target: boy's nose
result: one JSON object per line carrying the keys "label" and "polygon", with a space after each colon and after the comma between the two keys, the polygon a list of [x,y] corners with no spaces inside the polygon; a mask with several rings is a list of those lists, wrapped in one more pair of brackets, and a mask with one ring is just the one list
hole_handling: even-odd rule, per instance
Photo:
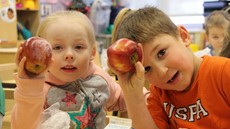
{"label": "boy's nose", "polygon": [[157,72],[159,76],[161,76],[165,74],[166,73],[168,69],[165,65],[159,64],[158,63],[156,70],[157,68]]}

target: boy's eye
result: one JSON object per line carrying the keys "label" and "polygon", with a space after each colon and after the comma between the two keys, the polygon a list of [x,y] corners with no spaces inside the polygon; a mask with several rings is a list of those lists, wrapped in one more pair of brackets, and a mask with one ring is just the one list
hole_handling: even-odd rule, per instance
{"label": "boy's eye", "polygon": [[149,72],[151,69],[151,68],[152,67],[148,66],[146,67],[145,68],[145,73]]}
{"label": "boy's eye", "polygon": [[166,51],[164,48],[162,51],[161,49],[158,53],[158,57],[161,57],[165,55]]}
{"label": "boy's eye", "polygon": [[218,36],[214,36],[211,38],[218,38]]}

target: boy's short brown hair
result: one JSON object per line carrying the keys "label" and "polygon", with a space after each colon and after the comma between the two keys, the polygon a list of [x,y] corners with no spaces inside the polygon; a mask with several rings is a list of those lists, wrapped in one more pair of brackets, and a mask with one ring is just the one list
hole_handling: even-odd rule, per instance
{"label": "boy's short brown hair", "polygon": [[155,7],[151,7],[149,6],[144,8],[136,10],[132,10],[125,8],[120,11],[115,20],[114,24],[114,28],[112,36],[112,43],[113,43],[117,40],[123,38],[127,38],[131,40],[135,41],[139,43],[145,43],[155,39],[155,37],[160,34],[167,34],[172,36],[176,38],[178,37],[178,34],[177,27],[165,13]]}

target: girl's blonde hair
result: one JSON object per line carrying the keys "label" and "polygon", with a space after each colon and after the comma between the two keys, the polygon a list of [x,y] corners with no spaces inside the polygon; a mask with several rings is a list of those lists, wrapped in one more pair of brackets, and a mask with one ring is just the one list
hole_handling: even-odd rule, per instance
{"label": "girl's blonde hair", "polygon": [[117,40],[123,38],[127,38],[136,42],[141,43],[146,43],[152,40],[158,35],[163,34],[167,34],[172,36],[176,38],[178,38],[178,32],[177,27],[171,20],[167,15],[160,10],[154,7],[147,7],[137,10],[132,10],[125,8],[120,11],[117,16],[114,23],[114,29],[112,35],[112,43],[113,43]]}
{"label": "girl's blonde hair", "polygon": [[229,22],[226,18],[223,10],[216,10],[218,11],[214,11],[209,14],[206,18],[205,21],[205,31],[208,36],[209,32],[209,29],[212,27],[219,27],[225,29],[228,27],[229,23]]}
{"label": "girl's blonde hair", "polygon": [[227,28],[227,33],[226,31],[225,37],[223,43],[224,47],[222,49],[220,53],[220,57],[221,56],[225,57],[230,58],[230,24]]}
{"label": "girl's blonde hair", "polygon": [[50,24],[54,23],[60,20],[66,19],[66,24],[72,24],[67,22],[70,21],[70,20],[78,23],[84,27],[87,32],[89,41],[93,46],[95,44],[96,40],[95,41],[95,36],[93,26],[92,24],[86,15],[80,12],[76,11],[60,11],[55,13],[54,13],[46,17],[42,23],[40,25],[37,31],[37,36],[42,37],[44,37],[46,30]]}

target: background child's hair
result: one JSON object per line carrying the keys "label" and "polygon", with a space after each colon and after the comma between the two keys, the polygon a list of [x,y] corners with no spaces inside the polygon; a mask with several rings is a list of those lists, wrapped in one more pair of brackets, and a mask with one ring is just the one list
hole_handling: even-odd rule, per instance
{"label": "background child's hair", "polygon": [[224,44],[223,42],[224,46],[220,53],[220,57],[221,56],[225,57],[230,58],[230,26],[228,26],[227,31],[225,35],[224,42]]}
{"label": "background child's hair", "polygon": [[158,9],[157,8],[148,6],[144,8],[136,10],[130,10],[126,8],[122,9],[118,14],[115,20],[114,25],[114,29],[112,35],[112,43],[113,43],[117,40],[123,38],[127,38],[131,40],[135,41],[139,43],[146,43],[154,39],[157,35],[164,34],[168,34],[176,38],[178,38],[178,34],[177,27],[165,13]]}
{"label": "background child's hair", "polygon": [[[51,24],[56,22],[60,20],[66,20],[66,24],[72,24],[67,22],[70,21],[70,20],[78,23],[84,27],[87,32],[89,41],[92,45],[94,45],[96,41],[94,31],[93,26],[91,22],[86,15],[78,11],[60,11],[55,13],[54,13],[46,17],[42,23],[40,25],[37,31],[37,36],[42,37],[44,36],[47,28]],[[64,31],[63,29],[63,33],[65,33]]]}
{"label": "background child's hair", "polygon": [[229,23],[229,22],[226,18],[223,10],[217,10],[212,12],[206,17],[205,22],[205,31],[208,36],[209,32],[210,27],[214,27],[227,28]]}

